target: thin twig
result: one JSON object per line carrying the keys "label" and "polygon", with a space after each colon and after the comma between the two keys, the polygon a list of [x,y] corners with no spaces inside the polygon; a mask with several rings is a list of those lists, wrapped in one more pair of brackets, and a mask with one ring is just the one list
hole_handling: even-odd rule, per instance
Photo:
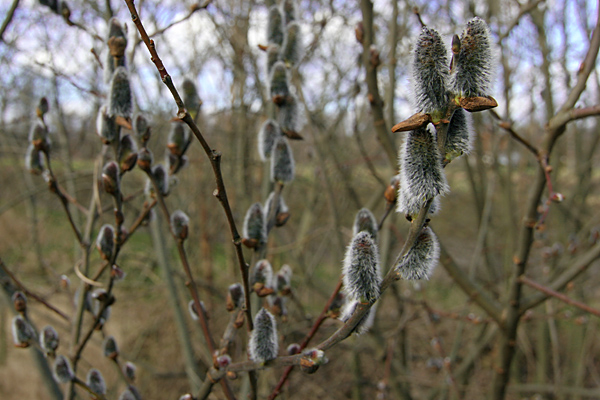
{"label": "thin twig", "polygon": [[16,10],[19,4],[19,0],[14,0],[10,8],[7,13],[6,17],[3,22],[1,27],[0,28],[0,42],[3,42],[4,40],[3,36],[5,32],[12,20],[14,16]]}
{"label": "thin twig", "polygon": [[41,297],[27,289],[16,277],[7,267],[4,263],[2,259],[0,259],[0,266],[15,284],[26,296],[34,299],[49,309],[54,312],[66,321],[70,321],[70,318],[64,313],[53,306],[47,302]]}

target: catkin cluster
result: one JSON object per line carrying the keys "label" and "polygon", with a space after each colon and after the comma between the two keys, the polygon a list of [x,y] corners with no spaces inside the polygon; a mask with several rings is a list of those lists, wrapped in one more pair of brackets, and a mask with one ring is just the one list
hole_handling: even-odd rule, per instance
{"label": "catkin cluster", "polygon": [[[427,116],[426,123],[409,132],[406,136],[399,153],[399,186],[397,196],[397,210],[413,220],[426,206],[432,214],[440,209],[440,197],[448,193],[449,189],[443,168],[454,159],[470,152],[473,138],[469,111],[480,111],[475,107],[462,109],[465,99],[474,100],[489,96],[493,63],[492,39],[486,23],[481,18],[474,18],[468,22],[461,36],[455,36],[452,45],[452,58],[450,62],[443,39],[436,30],[428,27],[423,28],[414,46],[412,67],[416,112]],[[405,279],[428,279],[439,259],[439,243],[431,228],[424,227],[414,244],[402,258],[396,267],[398,274]]]}

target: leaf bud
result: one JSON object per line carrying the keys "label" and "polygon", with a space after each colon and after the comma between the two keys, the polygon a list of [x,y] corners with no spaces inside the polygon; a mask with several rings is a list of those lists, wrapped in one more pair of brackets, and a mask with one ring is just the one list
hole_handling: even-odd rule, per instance
{"label": "leaf bud", "polygon": [[24,293],[20,291],[15,291],[11,297],[15,311],[19,313],[23,313],[27,311],[27,299]]}
{"label": "leaf bud", "polygon": [[309,374],[315,373],[318,370],[319,366],[326,364],[328,360],[325,356],[323,351],[318,349],[309,349],[304,351],[300,363],[300,367],[303,372]]}
{"label": "leaf bud", "polygon": [[264,296],[273,293],[272,287],[273,273],[272,266],[268,260],[264,259],[257,262],[254,268],[251,273],[250,278],[250,284],[254,291],[260,296]]}
{"label": "leaf bud", "polygon": [[300,345],[296,343],[293,343],[287,346],[286,353],[289,355],[294,355],[300,353],[301,349]]}

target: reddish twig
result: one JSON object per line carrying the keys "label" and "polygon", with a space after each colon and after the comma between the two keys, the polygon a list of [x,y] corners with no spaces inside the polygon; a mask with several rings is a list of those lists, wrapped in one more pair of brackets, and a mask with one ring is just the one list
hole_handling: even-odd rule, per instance
{"label": "reddish twig", "polygon": [[521,282],[549,296],[554,297],[568,304],[576,307],[580,309],[596,316],[600,318],[600,310],[596,309],[578,301],[574,300],[563,294],[553,290],[538,283],[530,279],[523,274],[519,279]]}
{"label": "reddish twig", "polygon": [[15,284],[26,296],[34,299],[49,309],[54,312],[66,321],[70,321],[70,319],[67,315],[50,304],[43,299],[43,298],[28,290],[5,265],[2,259],[0,259],[0,266],[9,277]]}

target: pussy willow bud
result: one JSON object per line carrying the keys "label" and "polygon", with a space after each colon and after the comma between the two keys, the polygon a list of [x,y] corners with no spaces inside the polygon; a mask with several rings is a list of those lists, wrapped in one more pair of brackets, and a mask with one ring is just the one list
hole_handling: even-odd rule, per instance
{"label": "pussy willow bud", "polygon": [[168,159],[169,173],[172,176],[178,173],[181,169],[185,167],[189,164],[189,160],[187,156],[183,155],[184,156],[177,156],[173,154],[169,153],[167,159]]}
{"label": "pussy willow bud", "polygon": [[258,138],[258,149],[259,155],[262,161],[266,161],[270,157],[273,146],[277,138],[281,136],[281,131],[279,125],[273,120],[269,119],[263,123],[259,131]]}
{"label": "pussy willow bud", "polygon": [[148,141],[151,135],[151,129],[146,118],[140,114],[135,118],[134,128],[134,132],[137,138],[142,144],[144,146]]}
{"label": "pussy willow bud", "polygon": [[[125,66],[125,62],[126,58],[124,56],[125,49],[127,45],[127,38],[126,31],[121,23],[118,19],[113,17],[109,21],[108,33],[106,42],[109,49],[105,67],[105,82],[108,82],[114,71],[116,66]],[[106,73],[110,74],[107,79]]]}
{"label": "pussy willow bud", "polygon": [[[290,216],[289,209],[284,200],[281,194],[278,197],[279,201],[276,209],[275,210],[275,226],[279,227],[285,225]],[[275,196],[274,192],[271,192],[265,203],[264,212],[266,218],[270,215],[273,204],[273,200]]]}
{"label": "pussy willow bud", "polygon": [[27,299],[24,293],[20,291],[15,291],[11,297],[11,299],[13,303],[14,310],[18,313],[22,313],[26,312],[27,308]]}
{"label": "pussy willow bud", "polygon": [[269,81],[270,95],[274,103],[280,105],[284,103],[290,94],[289,87],[288,83],[289,81],[288,73],[284,63],[281,61],[277,61],[273,66],[271,72]]}
{"label": "pussy willow bud", "polygon": [[267,38],[268,44],[275,44],[281,46],[283,42],[284,38],[284,34],[283,17],[280,8],[276,6],[269,7],[267,29]]}
{"label": "pussy willow bud", "polygon": [[47,127],[43,123],[41,120],[37,120],[32,126],[28,137],[30,144],[33,144],[36,149],[42,151],[47,152],[50,148],[51,144]]}
{"label": "pussy willow bud", "polygon": [[295,0],[282,0],[283,22],[285,27],[298,19],[298,13],[296,4]]}
{"label": "pussy willow bud", "polygon": [[137,145],[134,140],[130,135],[124,135],[121,140],[118,157],[119,161],[119,166],[122,173],[129,171],[135,167],[137,160],[138,156],[138,152]]}
{"label": "pussy willow bud", "polygon": [[343,268],[344,292],[346,292],[351,299],[360,301],[364,303],[373,303],[379,296],[379,287],[381,284],[381,273],[379,267],[379,253],[375,243],[368,232],[359,232],[352,240],[346,251]]}
{"label": "pussy willow bud", "polygon": [[108,114],[106,106],[102,106],[99,111],[96,121],[96,127],[97,133],[100,137],[103,143],[107,145],[112,143],[116,140],[118,140],[119,134],[119,128],[115,121],[115,117]]}
{"label": "pussy willow bud", "polygon": [[286,295],[290,290],[291,284],[291,280],[293,273],[291,268],[288,264],[284,264],[280,269],[276,275],[274,284],[275,288],[275,291],[281,295]]}
{"label": "pussy willow bud", "polygon": [[25,165],[28,171],[33,174],[37,175],[42,174],[45,170],[45,166],[44,162],[43,153],[35,148],[34,144],[30,144],[27,149],[25,159]]}
{"label": "pussy willow bud", "polygon": [[58,0],[39,0],[39,3],[49,8],[54,12],[58,14],[59,12],[59,5]]}
{"label": "pussy willow bud", "polygon": [[409,133],[404,142],[400,154],[400,185],[397,210],[402,213],[413,215],[417,214],[420,209],[430,199],[436,196],[446,194],[449,190],[444,172],[442,168],[441,161],[434,133],[429,128],[420,128]]}
{"label": "pussy willow bud", "polygon": [[248,349],[250,358],[252,361],[262,363],[276,358],[278,353],[278,342],[276,324],[274,316],[263,307],[257,314],[254,321],[254,329],[251,333]]}
{"label": "pussy willow bud", "polygon": [[196,85],[192,80],[186,78],[182,84],[183,97],[184,105],[187,110],[192,118],[195,119],[201,105],[200,97],[199,96]]}
{"label": "pussy willow bud", "polygon": [[110,86],[110,90],[108,96],[108,114],[111,116],[119,116],[125,118],[130,118],[132,111],[132,96],[129,77],[127,70],[123,67],[118,67],[114,71]]}
{"label": "pussy willow bud", "polygon": [[[190,300],[188,303],[188,311],[190,315],[194,321],[199,321],[200,317],[194,300]],[[208,314],[204,304],[201,300],[199,303],[200,303],[201,311],[206,318],[208,317]]]}
{"label": "pussy willow bud", "polygon": [[306,120],[304,112],[302,107],[295,95],[290,95],[283,104],[280,105],[278,116],[278,121],[281,131],[288,137],[292,139],[303,139],[299,134],[305,124]]}
{"label": "pussy willow bud", "polygon": [[168,147],[171,153],[177,156],[182,156],[187,148],[190,142],[190,135],[189,131],[184,123],[178,122],[173,122],[171,125],[171,129],[169,134],[167,147]]}
{"label": "pussy willow bud", "polygon": [[48,325],[43,328],[41,332],[39,342],[40,342],[40,346],[44,352],[48,356],[53,356],[58,347],[60,342],[59,340],[59,336],[57,332],[52,326]]}
{"label": "pussy willow bud", "polygon": [[131,362],[127,361],[123,367],[123,372],[126,378],[131,382],[135,381],[136,377],[136,372],[137,368],[135,364]]}
{"label": "pussy willow bud", "polygon": [[[156,164],[152,169],[151,173],[157,185],[158,189],[163,196],[167,196],[169,192],[169,177],[164,165],[160,164]],[[153,195],[155,189],[153,183],[148,179],[146,186],[145,193],[148,195]]]}
{"label": "pussy willow bud", "polygon": [[117,358],[119,354],[119,350],[115,339],[113,336],[109,336],[104,339],[102,347],[103,349],[103,353],[105,357],[113,359],[113,360]]}
{"label": "pussy willow bud", "polygon": [[110,160],[104,167],[102,173],[102,179],[103,185],[105,192],[115,197],[120,191],[120,174],[119,167],[116,162]]}
{"label": "pussy willow bud", "polygon": [[279,45],[275,44],[269,44],[267,48],[267,65],[266,63],[267,69],[267,76],[270,76],[271,74],[272,69],[276,62],[280,61],[281,59],[281,48]]}
{"label": "pussy willow bud", "polygon": [[216,368],[220,369],[228,367],[232,362],[231,358],[228,354],[224,354],[217,357],[216,357],[214,365]]}
{"label": "pussy willow bud", "polygon": [[390,204],[396,203],[398,191],[400,186],[400,175],[398,174],[391,178],[390,182],[384,193],[385,200]]}
{"label": "pussy willow bud", "polygon": [[[356,326],[354,330],[354,334],[360,335],[366,333],[373,326],[375,318],[376,312],[376,307],[377,303],[375,303],[369,310],[367,313]],[[355,311],[358,305],[358,301],[354,300],[346,303],[343,307],[340,314],[339,319],[344,322],[348,321]]]}
{"label": "pussy willow bud", "polygon": [[95,393],[101,395],[106,395],[106,384],[104,379],[102,375],[99,370],[94,368],[89,371],[87,375],[86,382],[87,386]]}
{"label": "pussy willow bud", "polygon": [[119,400],[139,400],[139,399],[131,390],[132,387],[131,386],[129,387],[123,391],[119,397]]}
{"label": "pussy willow bud", "polygon": [[265,287],[271,287],[273,278],[273,270],[271,264],[268,260],[263,259],[257,262],[254,268],[251,273],[250,279],[250,283],[251,287],[255,287],[259,284]]}
{"label": "pussy willow bud", "polygon": [[13,318],[12,323],[13,344],[17,347],[25,348],[30,346],[30,344],[37,340],[36,332],[27,320],[25,320],[22,316],[18,315]]}
{"label": "pussy willow bud", "polygon": [[447,132],[445,147],[445,160],[450,161],[464,154],[469,154],[472,148],[472,143],[473,139],[470,116],[466,111],[459,107],[454,113],[450,121]]}
{"label": "pussy willow bud", "polygon": [[468,22],[460,38],[460,50],[456,62],[456,67],[453,76],[453,80],[452,84],[454,92],[462,97],[489,96],[491,87],[491,79],[493,68],[492,40],[489,28],[484,20],[476,17]]}
{"label": "pussy willow bud", "polygon": [[234,309],[238,309],[243,306],[245,301],[244,296],[244,291],[243,287],[240,283],[236,283],[229,286],[228,291],[226,303],[228,311],[233,311]]}
{"label": "pussy willow bud", "polygon": [[181,396],[180,396],[179,400],[197,400],[190,394],[186,394]]}
{"label": "pussy willow bud", "polygon": [[153,155],[151,151],[145,147],[144,147],[138,151],[137,163],[138,167],[144,171],[151,171],[152,166],[153,162]]}
{"label": "pussy willow bud", "polygon": [[58,355],[54,362],[53,369],[53,373],[55,380],[59,383],[67,383],[71,381],[76,377],[72,369],[71,363],[64,355]]}
{"label": "pussy willow bud", "polygon": [[372,239],[375,241],[377,240],[378,232],[378,224],[376,218],[370,210],[366,208],[361,208],[363,209],[359,210],[355,217],[353,228],[353,236],[356,236],[360,232],[364,231],[370,234]]}
{"label": "pussy willow bud", "polygon": [[177,210],[171,214],[170,222],[171,222],[172,233],[179,239],[185,240],[187,238],[188,234],[189,217],[181,210]]}
{"label": "pussy willow bud", "polygon": [[441,37],[435,29],[424,27],[415,45],[412,68],[416,105],[418,112],[433,114],[434,121],[442,116],[443,111],[446,109],[448,100],[448,90],[449,68],[446,48]]}
{"label": "pussy willow bud", "polygon": [[408,252],[400,261],[396,268],[401,277],[406,280],[410,280],[429,279],[433,271],[439,260],[439,243],[431,228],[425,226],[413,245]]}
{"label": "pussy willow bud", "polygon": [[283,322],[287,321],[288,310],[287,309],[287,297],[283,297],[278,295],[276,296],[268,296],[268,302],[270,306],[270,310],[272,314],[281,318]]}
{"label": "pussy willow bud", "polygon": [[288,65],[293,67],[297,65],[302,55],[302,42],[301,29],[300,25],[296,22],[292,22],[287,25],[285,38],[282,47],[282,53],[281,55],[284,62]]}
{"label": "pussy willow bud", "polygon": [[93,312],[94,316],[98,317],[98,326],[95,328],[99,331],[110,317],[111,313],[111,309],[110,305],[104,306],[105,303],[108,296],[106,291],[103,289],[96,289],[92,294]]}
{"label": "pussy willow bud", "polygon": [[286,353],[289,355],[293,355],[298,354],[301,350],[301,349],[300,345],[296,343],[293,343],[289,345],[288,346],[286,349]]}
{"label": "pussy willow bud", "polygon": [[271,159],[271,181],[274,182],[288,183],[293,180],[295,171],[295,165],[293,155],[288,140],[284,137],[279,137],[276,141],[272,150]]}
{"label": "pussy willow bud", "polygon": [[96,246],[100,253],[101,257],[105,260],[110,260],[114,249],[115,230],[110,224],[106,224],[101,227],[96,240]]}
{"label": "pussy willow bud", "polygon": [[43,117],[49,110],[49,103],[46,97],[42,97],[38,103],[38,104],[36,108],[36,113],[39,118],[43,118]]}
{"label": "pussy willow bud", "polygon": [[262,205],[258,202],[251,205],[246,214],[243,226],[243,232],[244,244],[248,247],[253,248],[266,243],[267,237],[267,233],[265,215]]}
{"label": "pussy willow bud", "polygon": [[306,374],[314,374],[318,370],[321,365],[325,364],[329,361],[322,350],[316,349],[310,349],[302,351],[302,359],[300,362],[300,370]]}

